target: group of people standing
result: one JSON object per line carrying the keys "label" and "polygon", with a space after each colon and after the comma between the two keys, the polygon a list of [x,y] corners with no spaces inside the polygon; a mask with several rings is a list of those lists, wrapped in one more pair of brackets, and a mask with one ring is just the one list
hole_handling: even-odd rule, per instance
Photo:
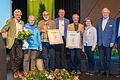
{"label": "group of people standing", "polygon": [[[81,72],[81,54],[83,54],[83,51],[87,56],[88,64],[88,68],[86,74],[91,75],[95,74],[94,73],[94,67],[95,63],[94,56],[94,52],[96,48],[97,45],[98,47],[98,51],[99,51],[101,67],[100,72],[102,74],[110,74],[110,70],[111,60],[112,49],[115,44],[117,44],[119,56],[120,54],[120,18],[119,18],[115,21],[109,16],[111,11],[107,8],[103,8],[102,11],[102,18],[98,19],[96,23],[96,27],[93,26],[91,18],[87,17],[84,24],[79,23],[79,15],[75,13],[75,14],[72,15],[73,24],[72,22],[71,25],[69,19],[65,18],[65,11],[64,9],[60,9],[58,13],[59,17],[54,20],[54,21],[50,19],[49,15],[50,14],[46,11],[43,12],[43,20],[39,21],[38,25],[39,26],[35,25],[35,17],[33,16],[29,16],[28,19],[28,23],[24,25],[24,23],[21,19],[22,13],[20,9],[16,9],[14,12],[14,17],[9,19],[1,30],[0,33],[2,33],[2,37],[7,39],[5,40],[7,40],[6,46],[9,50],[12,67],[13,77],[17,77],[15,76],[19,74],[19,64],[20,66],[23,62],[23,69],[24,73],[27,73],[28,71],[36,68],[36,59],[38,51],[41,51],[42,58],[44,66],[45,69],[49,71],[51,70],[60,69],[68,69],[68,64],[66,58],[70,60],[71,66],[71,73],[75,73],[80,74]],[[67,31],[75,31],[79,33],[80,33],[80,48],[66,48],[66,45]],[[49,29],[59,29],[60,32],[64,43],[63,44],[51,45],[49,44],[48,33],[47,33]],[[24,40],[22,41],[18,39],[18,32],[25,30],[30,31],[33,35],[26,40],[28,41]],[[25,43],[27,43],[27,48],[24,47],[26,47]],[[68,54],[71,56],[66,56]]]}

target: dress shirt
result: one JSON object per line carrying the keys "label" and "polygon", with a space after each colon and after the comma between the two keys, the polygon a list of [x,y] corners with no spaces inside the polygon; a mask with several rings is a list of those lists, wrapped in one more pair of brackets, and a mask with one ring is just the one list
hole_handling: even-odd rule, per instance
{"label": "dress shirt", "polygon": [[59,30],[62,36],[64,36],[64,20],[59,20]]}
{"label": "dress shirt", "polygon": [[16,26],[16,39],[18,36],[18,32],[23,30],[22,26],[21,21],[18,22],[15,18]]}
{"label": "dress shirt", "polygon": [[102,23],[102,31],[104,31],[106,25],[109,18],[110,17],[106,18],[103,18]]}
{"label": "dress shirt", "polygon": [[119,24],[118,33],[118,37],[120,37],[120,21]]}

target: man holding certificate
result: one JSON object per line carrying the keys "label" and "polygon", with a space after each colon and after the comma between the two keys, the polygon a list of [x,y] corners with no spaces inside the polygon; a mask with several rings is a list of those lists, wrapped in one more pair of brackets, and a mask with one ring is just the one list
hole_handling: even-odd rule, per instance
{"label": "man holding certificate", "polygon": [[72,19],[73,19],[73,23],[69,24],[67,30],[67,34],[66,47],[69,48],[69,52],[71,56],[72,66],[72,72],[71,73],[73,74],[77,72],[77,74],[80,74],[80,63],[81,63],[80,59],[81,55],[82,43],[82,37],[81,39],[84,28],[82,24],[78,23],[79,19],[79,15],[77,14],[73,14]]}
{"label": "man holding certificate", "polygon": [[38,24],[38,27],[41,33],[41,37],[43,48],[42,55],[45,68],[45,69],[50,70],[54,70],[55,66],[55,54],[54,45],[50,45],[49,43],[48,34],[48,30],[55,29],[54,21],[50,20],[49,15],[50,14],[46,11],[44,11],[43,14],[43,19],[45,20],[41,20]]}
{"label": "man holding certificate", "polygon": [[65,15],[65,10],[64,9],[60,9],[58,13],[59,17],[55,19],[55,24],[57,29],[59,29],[60,33],[61,33],[64,44],[60,44],[56,45],[56,68],[61,68],[62,69],[66,68],[66,46],[65,48],[66,43],[66,39],[67,27],[69,23],[69,20],[64,17]]}

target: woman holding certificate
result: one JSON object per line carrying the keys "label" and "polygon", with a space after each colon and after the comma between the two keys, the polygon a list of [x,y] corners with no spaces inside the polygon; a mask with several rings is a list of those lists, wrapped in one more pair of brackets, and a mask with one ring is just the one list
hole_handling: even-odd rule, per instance
{"label": "woman holding certificate", "polygon": [[82,24],[78,23],[79,19],[79,15],[77,14],[73,14],[72,19],[73,19],[73,23],[69,24],[67,30],[67,39],[66,44],[67,42],[66,47],[69,48],[69,52],[71,56],[72,66],[72,72],[70,73],[74,74],[75,73],[80,74],[81,72],[80,73],[81,58],[80,60],[81,55],[82,43],[82,37],[81,39],[84,28]]}
{"label": "woman holding certificate", "polygon": [[88,75],[93,75],[94,69],[94,63],[95,65],[94,58],[94,51],[96,46],[97,40],[97,35],[96,28],[92,26],[92,23],[90,18],[86,18],[85,21],[85,28],[83,36],[83,46],[84,46],[82,51],[85,52],[88,58],[88,69],[86,73]]}

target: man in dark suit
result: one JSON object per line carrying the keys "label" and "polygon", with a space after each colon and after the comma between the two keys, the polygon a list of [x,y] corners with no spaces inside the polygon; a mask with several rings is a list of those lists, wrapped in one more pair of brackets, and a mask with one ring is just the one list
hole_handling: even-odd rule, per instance
{"label": "man in dark suit", "polygon": [[58,28],[63,38],[64,44],[60,44],[56,45],[56,68],[62,68],[62,69],[66,68],[67,64],[66,66],[66,53],[65,55],[66,51],[66,46],[65,48],[66,43],[66,39],[67,27],[69,23],[69,20],[63,16],[65,16],[65,10],[64,9],[60,9],[58,13],[59,17],[55,19],[55,23],[57,30]]}
{"label": "man in dark suit", "polygon": [[116,20],[116,42],[118,51],[119,59],[120,61],[120,18],[119,16]]}
{"label": "man in dark suit", "polygon": [[101,71],[102,75],[103,73],[105,74],[109,74],[110,72],[111,59],[112,47],[114,46],[116,34],[116,30],[115,21],[109,17],[110,11],[108,8],[103,8],[102,13],[102,15],[103,17],[97,20],[96,24],[97,34],[97,40],[98,48],[100,56],[101,67]]}

